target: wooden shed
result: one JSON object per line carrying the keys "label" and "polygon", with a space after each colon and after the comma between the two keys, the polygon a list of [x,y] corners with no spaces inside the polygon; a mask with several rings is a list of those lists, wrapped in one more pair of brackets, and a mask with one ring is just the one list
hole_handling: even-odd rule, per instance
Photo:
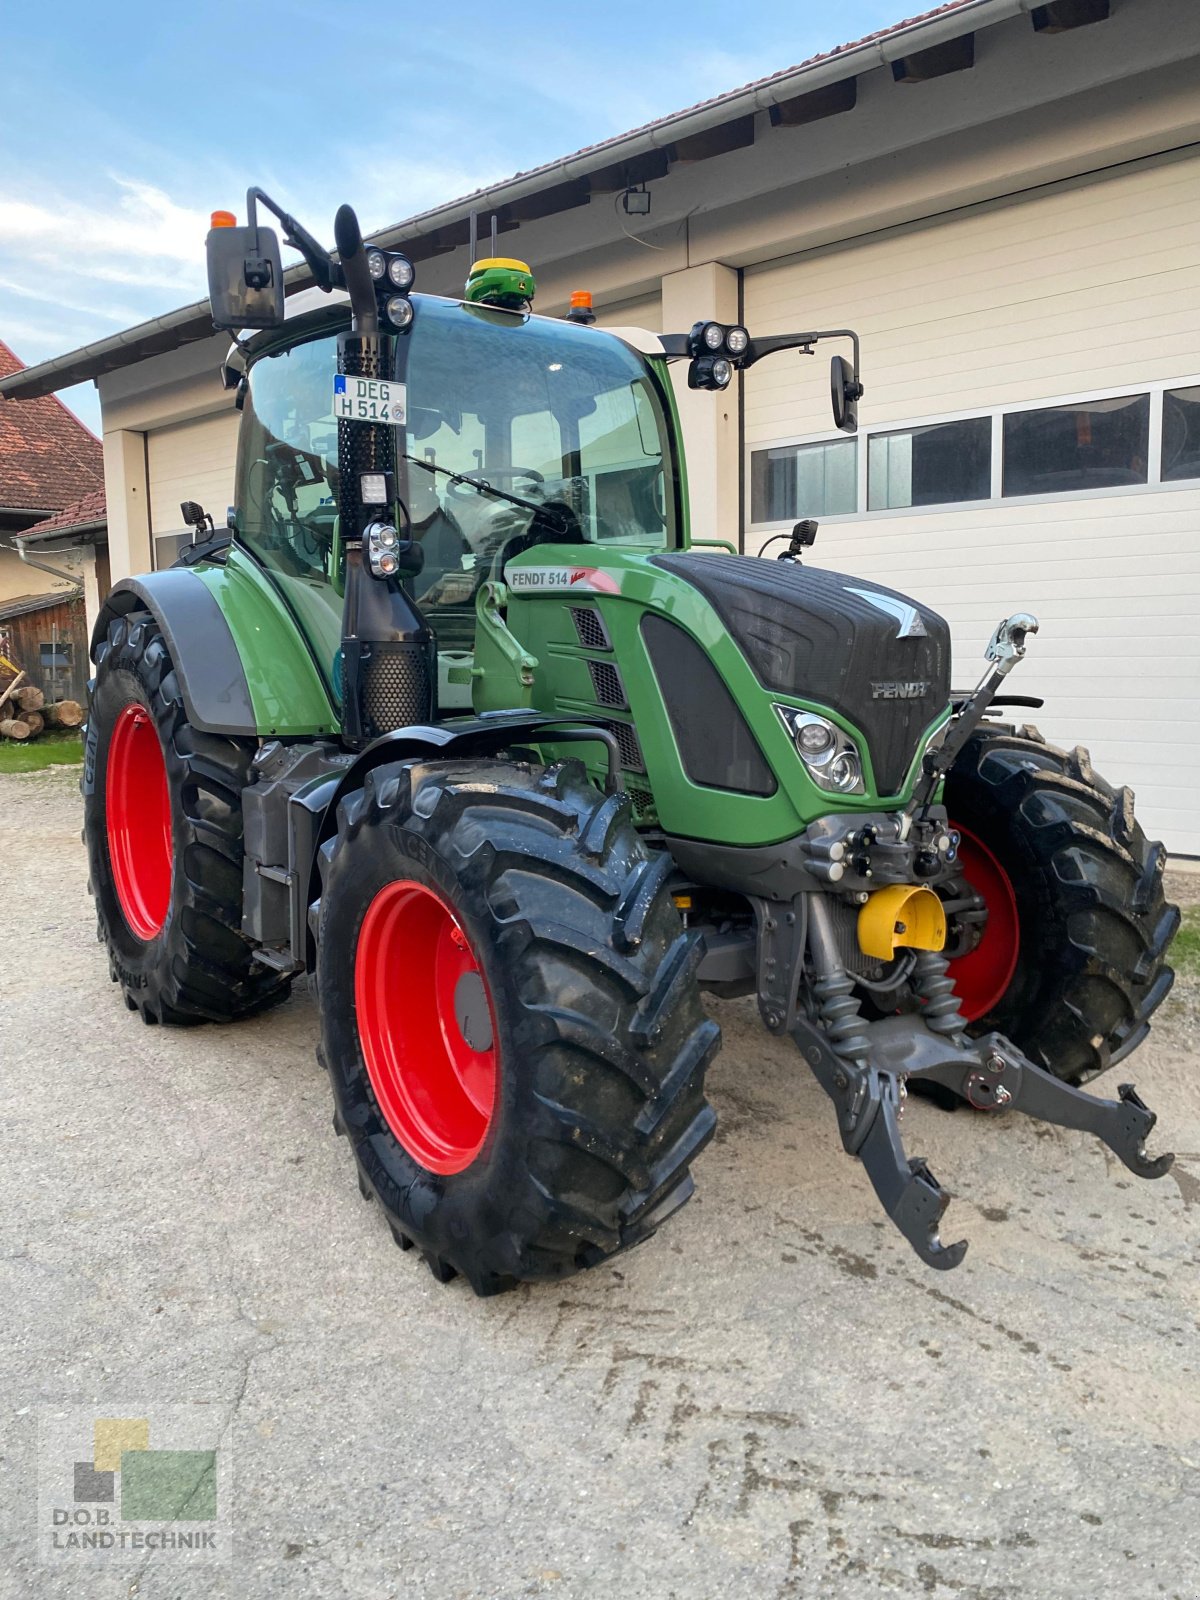
{"label": "wooden shed", "polygon": [[89,674],[88,637],[82,595],[68,594],[62,597],[44,594],[19,597],[0,604],[0,684],[2,688],[12,679],[11,665],[27,673],[26,682],[41,688],[48,702],[69,699],[86,703],[86,685]]}

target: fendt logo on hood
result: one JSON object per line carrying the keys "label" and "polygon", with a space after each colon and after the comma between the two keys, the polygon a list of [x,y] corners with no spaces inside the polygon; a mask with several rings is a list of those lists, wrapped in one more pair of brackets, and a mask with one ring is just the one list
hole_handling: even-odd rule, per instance
{"label": "fendt logo on hood", "polygon": [[900,700],[912,700],[924,698],[928,690],[928,682],[924,680],[909,680],[905,681],[873,681],[871,687],[873,699]]}
{"label": "fendt logo on hood", "polygon": [[898,625],[896,638],[927,637],[927,629],[916,607],[896,596],[848,586],[845,592],[859,597],[884,614],[894,618]]}

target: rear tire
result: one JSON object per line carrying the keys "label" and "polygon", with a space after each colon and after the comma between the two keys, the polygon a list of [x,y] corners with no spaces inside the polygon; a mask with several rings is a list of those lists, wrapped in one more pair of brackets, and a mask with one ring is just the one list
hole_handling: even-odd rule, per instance
{"label": "rear tire", "polygon": [[[575,761],[548,769],[502,760],[483,762],[407,762],[378,767],[339,809],[337,836],[323,847],[317,970],[324,1060],[335,1097],[335,1127],[350,1139],[364,1195],[379,1198],[398,1244],[416,1244],[440,1282],[462,1273],[481,1296],[534,1280],[559,1279],[646,1238],[693,1192],[689,1166],[713,1133],[716,1118],[704,1095],[704,1074],[719,1042],[719,1030],[702,1012],[694,976],[698,941],[684,931],[667,887],[671,859],[648,848],[632,826],[627,798],[598,796]],[[398,939],[390,959],[382,940],[390,920]]]}
{"label": "rear tire", "polygon": [[253,944],[241,932],[243,851],[241,799],[254,749],[252,743],[196,731],[189,723],[169,653],[157,622],[147,611],[135,611],[112,621],[97,651],[97,675],[89,689],[89,708],[82,787],[90,889],[96,904],[99,938],[107,945],[112,980],[120,982],[127,1005],[149,1023],[191,1024],[201,1021],[227,1021],[256,1012],[286,997],[291,980],[252,961]]}
{"label": "rear tire", "polygon": [[[964,830],[963,866],[989,913],[977,952],[951,964],[973,1035],[1000,1030],[1039,1064],[1077,1085],[1114,1066],[1141,1042],[1175,975],[1163,958],[1179,924],[1179,911],[1165,900],[1162,877],[1167,856],[1161,843],[1149,841],[1134,817],[1132,791],[1113,788],[1095,772],[1081,746],[1069,754],[1048,745],[1035,729],[988,726],[974,734],[947,777],[945,802],[952,824]],[[979,936],[950,916],[950,939]],[[960,895],[961,885],[940,891],[950,900]]]}

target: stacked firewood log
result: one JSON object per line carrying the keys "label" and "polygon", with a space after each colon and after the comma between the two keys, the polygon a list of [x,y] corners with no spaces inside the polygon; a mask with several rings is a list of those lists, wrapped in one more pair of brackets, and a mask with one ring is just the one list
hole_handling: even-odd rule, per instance
{"label": "stacked firewood log", "polygon": [[43,690],[24,683],[25,674],[20,672],[0,694],[0,737],[21,741],[36,737],[47,728],[77,729],[83,721],[84,711],[79,702],[67,699],[47,705]]}

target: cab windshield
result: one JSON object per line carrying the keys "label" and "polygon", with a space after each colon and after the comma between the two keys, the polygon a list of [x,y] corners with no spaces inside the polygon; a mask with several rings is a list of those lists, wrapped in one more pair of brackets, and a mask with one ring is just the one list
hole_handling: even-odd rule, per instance
{"label": "cab windshield", "polygon": [[485,554],[534,523],[535,513],[446,478],[447,471],[489,485],[531,503],[552,505],[575,540],[631,543],[658,548],[675,545],[676,492],[662,401],[642,359],[625,345],[588,328],[513,314],[479,306],[423,299],[410,338],[397,340],[397,377],[407,385],[407,425],[398,441],[399,477],[417,530],[434,508],[452,521],[471,555]]}

